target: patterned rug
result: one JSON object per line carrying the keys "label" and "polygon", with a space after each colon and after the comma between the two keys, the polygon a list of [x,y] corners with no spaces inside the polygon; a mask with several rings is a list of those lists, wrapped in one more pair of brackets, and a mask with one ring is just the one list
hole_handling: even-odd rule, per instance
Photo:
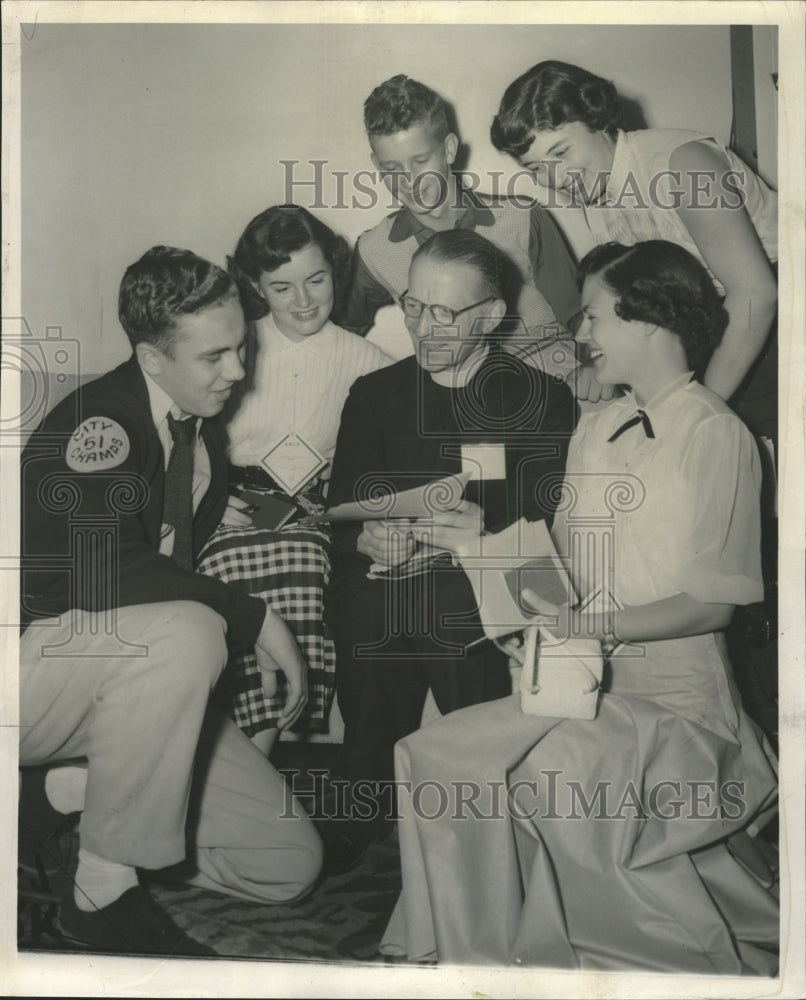
{"label": "patterned rug", "polygon": [[214,949],[221,956],[291,960],[319,960],[361,962],[384,962],[378,951],[378,945],[400,891],[400,872],[397,838],[395,833],[382,843],[373,844],[359,867],[350,873],[324,880],[306,900],[286,905],[265,906],[232,900],[213,892],[186,887],[173,890],[166,886],[150,890],[174,920],[191,936]]}
{"label": "patterned rug", "polygon": [[[395,830],[382,842],[373,844],[358,867],[351,872],[322,880],[306,899],[290,904],[269,906],[232,899],[213,892],[184,885],[150,882],[147,888],[186,933],[214,949],[222,957],[370,963],[386,963],[378,953],[378,945],[399,894],[401,883],[397,834]],[[70,891],[77,858],[78,838],[75,832],[64,836],[59,844],[59,871],[48,875],[44,885],[41,877],[21,873],[18,909],[18,945],[21,950],[60,951],[68,949],[54,925],[58,900]],[[333,745],[280,744],[272,758],[279,769],[329,769],[337,748]]]}

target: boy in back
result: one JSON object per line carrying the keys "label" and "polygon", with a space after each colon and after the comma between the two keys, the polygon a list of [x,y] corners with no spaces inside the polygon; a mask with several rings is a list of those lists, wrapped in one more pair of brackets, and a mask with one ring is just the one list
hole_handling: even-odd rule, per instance
{"label": "boy in back", "polygon": [[402,207],[359,238],[350,293],[341,325],[365,335],[380,307],[397,302],[406,289],[412,255],[435,231],[463,228],[479,231],[513,261],[522,280],[517,306],[522,323],[510,335],[506,347],[545,371],[564,376],[575,367],[574,348],[568,333],[580,309],[574,264],[556,224],[539,204],[477,193],[473,188],[464,189],[451,169],[459,148],[459,137],[450,131],[444,102],[432,89],[403,75],[397,75],[376,87],[364,104],[364,119],[375,166]]}

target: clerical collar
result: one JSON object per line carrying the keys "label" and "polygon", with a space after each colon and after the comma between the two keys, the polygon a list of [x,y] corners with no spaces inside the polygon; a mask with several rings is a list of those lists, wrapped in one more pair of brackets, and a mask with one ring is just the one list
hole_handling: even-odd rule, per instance
{"label": "clerical collar", "polygon": [[434,382],[441,386],[451,388],[461,388],[467,385],[487,358],[489,351],[489,344],[484,344],[463,361],[459,368],[453,368],[441,371],[429,373]]}

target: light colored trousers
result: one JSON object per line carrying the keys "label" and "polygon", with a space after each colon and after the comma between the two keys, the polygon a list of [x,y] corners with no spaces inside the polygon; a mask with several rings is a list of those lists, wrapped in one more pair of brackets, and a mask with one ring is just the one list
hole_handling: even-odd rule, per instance
{"label": "light colored trousers", "polygon": [[235,725],[207,701],[227,658],[224,620],[209,608],[196,602],[178,601],[124,607],[101,613],[77,611],[32,623],[20,642],[20,764],[33,765],[79,757],[88,759],[88,778],[80,831],[80,846],[108,860],[148,869],[160,869],[188,859],[191,874],[186,881],[240,898],[272,903],[288,901],[307,891],[319,873],[322,855],[321,842],[311,822],[286,789],[283,779]]}

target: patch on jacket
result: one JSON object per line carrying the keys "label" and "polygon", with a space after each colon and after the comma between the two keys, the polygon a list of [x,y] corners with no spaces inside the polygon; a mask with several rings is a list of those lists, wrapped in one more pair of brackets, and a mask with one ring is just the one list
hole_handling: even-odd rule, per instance
{"label": "patch on jacket", "polygon": [[85,418],[73,433],[66,448],[65,460],[68,467],[76,471],[101,470],[114,468],[122,464],[129,455],[130,445],[127,433],[119,423],[107,417],[97,416]]}

